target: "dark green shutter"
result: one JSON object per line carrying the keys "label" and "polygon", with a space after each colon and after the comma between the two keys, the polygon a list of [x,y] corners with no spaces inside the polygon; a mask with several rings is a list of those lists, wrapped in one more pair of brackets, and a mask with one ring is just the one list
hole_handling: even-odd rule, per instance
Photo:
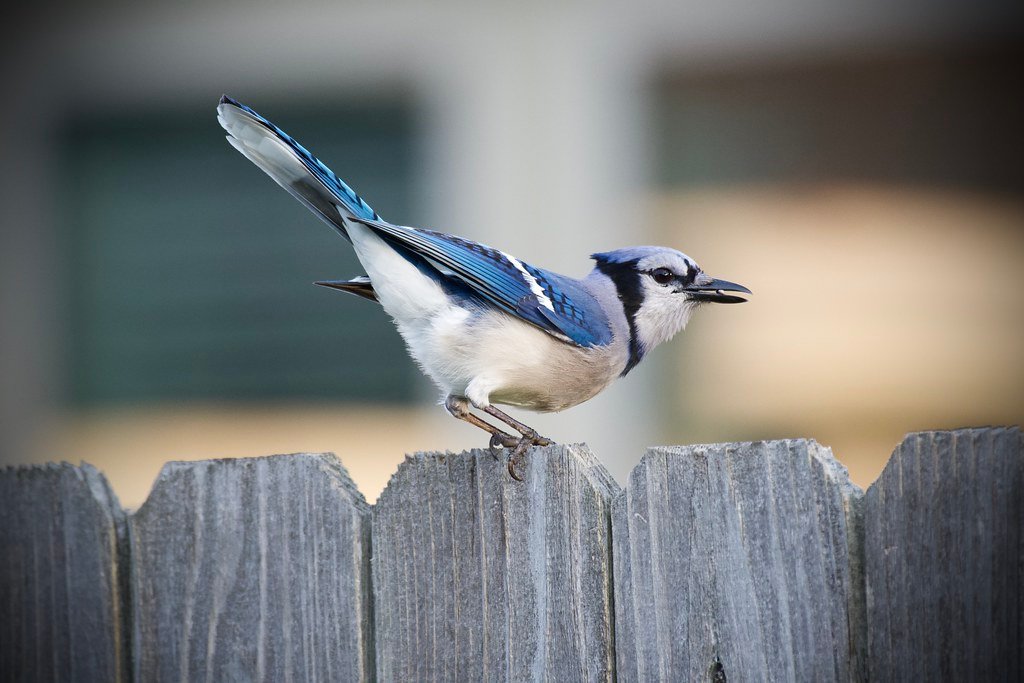
{"label": "dark green shutter", "polygon": [[[69,398],[79,406],[171,400],[260,400],[321,398],[384,401],[408,400],[414,393],[418,375],[389,319],[376,304],[311,285],[314,280],[354,276],[362,272],[349,244],[228,145],[215,118],[216,95],[200,111],[136,112],[118,118],[70,122],[62,139],[61,176],[54,186],[61,212],[68,333],[66,339]],[[407,223],[416,221],[412,205],[412,125],[405,106],[342,107],[312,111],[285,102],[251,104],[291,133],[359,191],[384,217]]]}

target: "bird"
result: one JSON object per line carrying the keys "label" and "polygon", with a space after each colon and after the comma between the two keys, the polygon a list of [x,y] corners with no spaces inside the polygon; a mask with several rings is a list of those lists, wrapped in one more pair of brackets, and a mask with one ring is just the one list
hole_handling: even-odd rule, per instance
{"label": "bird", "polygon": [[[640,245],[592,254],[593,268],[582,280],[534,266],[505,251],[440,231],[398,225],[385,221],[355,191],[297,141],[244,103],[223,95],[216,114],[230,144],[350,243],[365,273],[346,280],[325,280],[314,283],[377,303],[390,315],[412,358],[441,391],[441,403],[452,416],[490,433],[489,449],[496,455],[505,448],[508,473],[519,481],[518,463],[532,446],[552,445],[552,441],[498,408],[497,404],[539,412],[561,411],[587,401],[636,367],[652,350],[684,329],[696,309],[707,303],[733,304],[746,301],[751,291],[740,284],[707,276],[692,258],[673,248]],[[498,427],[477,413],[489,415],[505,427]]]}

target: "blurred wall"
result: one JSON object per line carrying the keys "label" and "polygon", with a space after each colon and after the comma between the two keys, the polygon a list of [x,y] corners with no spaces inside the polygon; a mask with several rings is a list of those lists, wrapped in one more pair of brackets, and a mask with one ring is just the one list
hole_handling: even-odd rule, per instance
{"label": "blurred wall", "polygon": [[[667,229],[662,196],[694,189],[687,180],[667,184],[659,180],[659,147],[673,143],[659,137],[658,101],[685,96],[691,74],[756,71],[768,62],[856,61],[861,55],[894,50],[943,55],[963,44],[1017,43],[1021,10],[1007,3],[823,3],[795,0],[770,3],[504,3],[486,8],[464,3],[199,3],[171,8],[114,2],[36,7],[5,23],[2,170],[4,194],[0,216],[3,316],[0,399],[4,461],[79,457],[90,442],[144,450],[127,467],[151,475],[161,459],[212,455],[196,444],[224,442],[197,430],[210,410],[200,405],[170,446],[158,439],[88,441],[83,435],[108,417],[77,414],[60,401],[69,370],[60,363],[68,300],[59,269],[61,222],[52,198],[61,193],[57,130],[69,120],[205,104],[212,108],[223,90],[251,103],[274,102],[274,116],[286,129],[290,103],[298,108],[328,101],[409,101],[417,143],[411,215],[391,219],[441,228],[502,247],[528,261],[578,275],[589,269],[586,254],[616,246],[664,241],[697,257],[710,271],[747,283],[756,272],[770,292],[777,270],[751,270],[726,230],[715,243],[706,232]],[[720,340],[701,338],[700,325],[747,318],[776,326],[778,319],[756,301],[742,307],[702,312],[689,334],[596,399],[564,414],[530,420],[557,440],[590,442],[620,480],[648,445],[691,434],[723,439],[774,434],[783,429],[764,420],[728,422],[721,430],[682,430],[665,400],[680,409],[736,377],[688,375],[666,386],[680,364],[713,351]],[[348,429],[311,441],[307,424],[282,419],[280,434],[292,434],[293,449],[335,449],[350,463],[368,457],[384,479],[401,455],[359,450],[374,441],[381,425],[421,425],[404,433],[423,436],[422,448],[464,447],[480,439],[435,408],[421,422],[414,406],[427,407],[434,397],[423,387],[420,399],[411,405],[379,406],[385,421],[354,420]],[[246,437],[265,415],[237,418],[223,417],[249,454],[270,449],[268,441]],[[130,423],[133,410],[162,415],[161,406],[120,406]],[[341,422],[352,406],[339,403],[323,419]],[[359,169],[335,168],[358,188]],[[312,220],[299,225],[302,208],[295,206],[297,229],[318,229]],[[109,429],[122,436],[130,431],[116,418]],[[807,309],[804,323],[814,329],[814,309]],[[982,183],[975,192],[1008,192]],[[784,426],[803,435],[800,418]],[[844,272],[824,266],[826,276]]]}
{"label": "blurred wall", "polygon": [[703,316],[691,326],[671,377],[674,442],[806,435],[834,447],[858,483],[870,482],[905,431],[1024,421],[1024,236],[1024,171],[1018,161],[1024,153],[1024,100],[1014,85],[1024,52],[1020,41],[988,40],[897,46],[811,60],[791,58],[758,63],[666,67],[658,84],[653,137],[661,142],[654,159],[660,241],[684,244],[708,266],[741,274],[757,296],[740,314]]}

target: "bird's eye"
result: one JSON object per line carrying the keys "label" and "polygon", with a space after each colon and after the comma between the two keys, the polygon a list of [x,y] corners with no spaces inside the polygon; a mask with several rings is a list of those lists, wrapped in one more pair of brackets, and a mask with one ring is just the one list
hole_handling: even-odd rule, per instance
{"label": "bird's eye", "polygon": [[675,275],[669,268],[658,268],[649,273],[656,282],[661,285],[667,285],[675,279]]}

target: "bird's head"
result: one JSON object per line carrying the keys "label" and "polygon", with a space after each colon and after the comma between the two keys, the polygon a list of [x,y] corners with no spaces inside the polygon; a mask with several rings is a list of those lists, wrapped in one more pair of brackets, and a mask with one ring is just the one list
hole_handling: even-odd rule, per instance
{"label": "bird's head", "polygon": [[739,284],[710,277],[688,256],[676,250],[663,247],[632,247],[593,255],[597,270],[613,280],[631,331],[631,357],[627,372],[645,353],[661,343],[670,339],[685,327],[694,310],[704,303],[739,303],[748,300],[740,294],[751,294],[750,290]]}

